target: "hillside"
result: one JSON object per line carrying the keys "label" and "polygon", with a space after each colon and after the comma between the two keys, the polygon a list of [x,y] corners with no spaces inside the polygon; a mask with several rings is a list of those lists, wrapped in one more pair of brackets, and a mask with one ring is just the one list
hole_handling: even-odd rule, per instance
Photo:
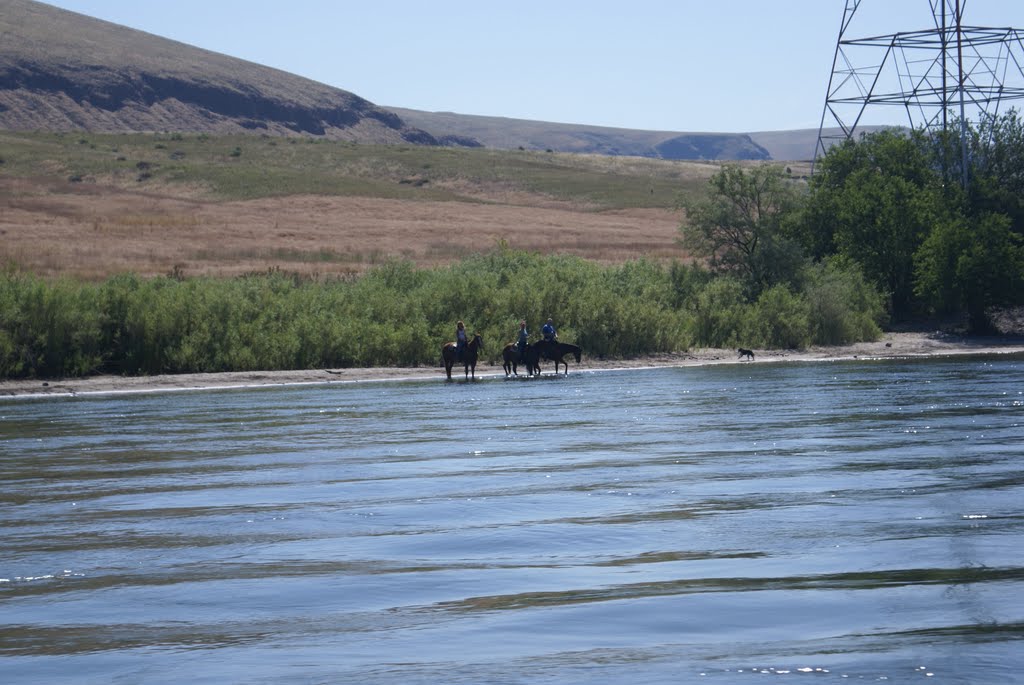
{"label": "hillside", "polygon": [[413,144],[563,152],[683,160],[807,160],[813,155],[816,131],[750,133],[697,133],[634,130],[489,117],[378,106],[352,93],[288,73],[57,8],[32,0],[0,0],[0,129],[16,131],[161,132],[218,134],[257,133],[278,136],[310,136],[372,144]]}
{"label": "hillside", "polygon": [[716,164],[609,156],[409,145],[369,145],[315,138],[241,135],[49,133],[0,132],[0,265],[13,265],[41,275],[101,278],[127,270],[140,274],[230,275],[276,268],[309,275],[348,276],[389,258],[406,259],[420,265],[439,265],[500,246],[548,254],[570,254],[609,264],[642,257],[659,260],[686,258],[677,241],[680,217],[676,199],[706,193],[708,178],[719,168]]}
{"label": "hillside", "polygon": [[260,65],[194,47],[29,0],[0,0],[0,129],[111,132],[142,131],[181,131],[225,134],[253,132],[281,135],[303,134],[366,143],[412,143],[430,145],[450,143],[407,125],[399,116],[349,92]]}
{"label": "hillside", "polygon": [[554,151],[681,160],[769,160],[772,154],[746,134],[720,133],[688,133],[623,129],[459,114],[448,112],[426,112],[390,106],[390,109],[412,125],[440,136],[464,136],[480,141],[484,146],[501,149],[550,150]]}

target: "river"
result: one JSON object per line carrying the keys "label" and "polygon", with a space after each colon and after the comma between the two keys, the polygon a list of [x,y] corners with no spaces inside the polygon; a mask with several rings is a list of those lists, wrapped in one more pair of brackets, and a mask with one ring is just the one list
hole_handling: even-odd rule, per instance
{"label": "river", "polygon": [[758,364],[581,373],[532,381],[390,382],[0,401],[0,671],[4,683],[633,683],[860,682],[1024,683],[1024,356],[943,359]]}

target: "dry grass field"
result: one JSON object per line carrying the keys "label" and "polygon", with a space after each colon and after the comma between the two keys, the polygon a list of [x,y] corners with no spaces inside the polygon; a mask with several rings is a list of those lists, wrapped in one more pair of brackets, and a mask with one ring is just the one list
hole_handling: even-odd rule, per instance
{"label": "dry grass field", "polygon": [[231,275],[274,268],[306,274],[339,275],[353,274],[389,258],[404,258],[422,266],[438,265],[503,244],[515,249],[577,255],[605,263],[645,256],[657,259],[686,257],[675,242],[680,213],[666,209],[642,208],[586,212],[538,198],[531,204],[500,202],[449,202],[425,200],[303,195],[227,201],[194,199],[184,192],[135,192],[111,186],[42,182],[23,179],[0,179],[0,259],[43,276],[68,275],[92,280],[127,271],[149,276],[178,272],[187,275]]}
{"label": "dry grass field", "polygon": [[390,258],[408,259],[420,266],[440,265],[499,246],[551,254],[576,255],[607,264],[642,257],[660,260],[687,258],[677,242],[681,214],[675,199],[702,192],[718,165],[598,156],[332,144],[291,143],[254,137],[220,138],[200,137],[39,135],[7,133],[0,173],[0,261],[47,277],[66,276],[95,280],[126,271],[144,275],[229,275],[273,269],[327,277],[353,275]]}

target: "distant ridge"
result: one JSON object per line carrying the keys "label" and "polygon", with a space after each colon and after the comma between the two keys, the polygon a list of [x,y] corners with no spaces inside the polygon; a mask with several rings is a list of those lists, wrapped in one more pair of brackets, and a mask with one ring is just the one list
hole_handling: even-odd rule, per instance
{"label": "distant ridge", "polygon": [[687,133],[625,129],[459,114],[448,112],[427,112],[395,107],[388,107],[412,125],[432,132],[436,135],[464,135],[479,141],[485,146],[502,149],[546,150],[609,155],[624,155],[679,160],[765,160],[773,158],[771,153],[746,134],[726,133]]}
{"label": "distant ridge", "polygon": [[278,135],[303,134],[368,143],[477,144],[472,140],[444,141],[406,124],[399,116],[349,92],[291,74],[29,0],[0,0],[0,128],[19,130],[152,131],[181,131],[218,133],[262,132]]}

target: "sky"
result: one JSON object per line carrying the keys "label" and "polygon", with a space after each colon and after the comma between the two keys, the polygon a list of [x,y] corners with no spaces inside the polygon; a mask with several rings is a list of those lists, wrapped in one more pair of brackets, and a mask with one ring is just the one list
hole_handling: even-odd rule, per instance
{"label": "sky", "polygon": [[[521,0],[505,3],[457,0],[292,0],[283,3],[264,0],[45,0],[48,4],[300,75],[353,93],[382,106],[633,129],[690,132],[749,132],[818,128],[822,115],[846,0]],[[855,16],[858,37],[932,28],[930,0],[862,0]],[[964,0],[967,24],[1024,27],[1024,0]],[[863,123],[907,124],[905,111],[875,109]]]}

